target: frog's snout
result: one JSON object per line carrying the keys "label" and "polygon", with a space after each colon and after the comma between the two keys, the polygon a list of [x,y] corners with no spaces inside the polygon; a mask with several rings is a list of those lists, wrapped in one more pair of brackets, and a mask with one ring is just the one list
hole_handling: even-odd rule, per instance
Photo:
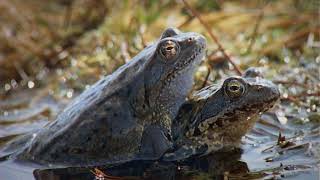
{"label": "frog's snout", "polygon": [[207,41],[206,43],[206,38],[202,35],[199,34],[198,37],[197,35],[195,39],[198,45],[199,46],[203,49],[206,49]]}
{"label": "frog's snout", "polygon": [[203,35],[196,33],[192,33],[191,35],[190,33],[190,37],[187,40],[187,44],[194,44],[202,50],[206,49],[206,45],[207,45],[206,39]]}
{"label": "frog's snout", "polygon": [[253,108],[254,107],[260,111],[261,112],[267,111],[268,110],[273,107],[275,103],[279,100],[280,96],[280,92],[278,88],[274,83],[269,80],[263,79],[259,77],[255,77],[257,78],[247,78],[246,80],[249,84],[248,88],[248,92],[246,93],[246,97],[243,101],[250,106],[253,106],[250,104],[254,104]]}
{"label": "frog's snout", "polygon": [[271,82],[271,87],[270,87],[272,95],[277,99],[281,98],[280,97],[280,92],[278,86]]}
{"label": "frog's snout", "polygon": [[268,102],[273,103],[279,99],[280,97],[280,92],[278,88],[274,83],[270,82],[269,84],[268,82],[268,92],[264,95],[267,97],[268,101]]}
{"label": "frog's snout", "polygon": [[272,86],[272,92],[277,99],[281,98],[280,97],[280,92],[277,86],[275,84],[273,88]]}

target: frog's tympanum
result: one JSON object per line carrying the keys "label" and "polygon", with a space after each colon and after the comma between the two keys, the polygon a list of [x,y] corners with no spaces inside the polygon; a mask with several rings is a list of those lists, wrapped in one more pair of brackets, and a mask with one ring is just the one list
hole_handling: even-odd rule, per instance
{"label": "frog's tympanum", "polygon": [[256,69],[250,69],[245,72],[243,77],[229,77],[219,86],[208,86],[195,93],[193,97],[182,106],[178,115],[173,124],[173,138],[175,142],[175,152],[165,154],[164,160],[170,161],[179,160],[195,155],[204,155],[217,150],[228,149],[239,146],[241,139],[253,126],[258,116],[272,107],[279,98],[280,94],[278,88],[272,82],[262,78]]}
{"label": "frog's tympanum", "polygon": [[[175,117],[180,107],[184,102],[193,85],[193,76],[195,69],[203,57],[206,44],[205,38],[201,35],[192,32],[184,33],[172,28],[164,31],[160,39],[155,43],[147,47],[126,64],[121,67],[112,74],[100,80],[76,98],[58,115],[57,119],[38,131],[24,137],[15,143],[11,144],[11,147],[21,147],[19,152],[14,153],[16,158],[24,160],[30,160],[45,164],[70,165],[78,166],[85,165],[103,165],[123,162],[136,159],[145,159],[150,160],[159,158],[173,145],[170,141],[172,121]],[[28,139],[25,145],[18,144]]]}

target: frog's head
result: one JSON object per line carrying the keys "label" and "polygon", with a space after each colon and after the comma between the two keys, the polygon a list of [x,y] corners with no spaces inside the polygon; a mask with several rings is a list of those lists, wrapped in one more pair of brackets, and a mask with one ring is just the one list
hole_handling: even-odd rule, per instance
{"label": "frog's head", "polygon": [[157,44],[156,43],[157,48],[153,58],[154,62],[162,63],[165,72],[180,71],[194,64],[199,64],[204,54],[204,51],[206,47],[206,39],[201,35],[197,33],[191,32],[182,33],[178,30],[174,28],[169,28],[164,31]]}
{"label": "frog's head", "polygon": [[272,107],[279,98],[280,94],[278,88],[272,82],[262,78],[255,73],[250,73],[244,77],[232,77],[225,79],[222,85],[218,88],[214,88],[210,87],[203,90],[198,93],[199,98],[199,102],[202,102],[196,117],[191,120],[186,136],[192,139],[198,140],[201,144],[209,146],[211,148],[220,148],[226,146],[237,146],[245,133],[252,128],[258,116]]}
{"label": "frog's head", "polygon": [[160,111],[166,111],[173,116],[177,113],[179,107],[183,102],[193,86],[193,76],[195,69],[202,59],[206,48],[206,40],[202,35],[192,32],[183,33],[176,29],[172,28],[167,28],[162,34],[159,41],[149,47],[151,53],[146,66],[145,77],[146,87],[150,90],[149,92],[152,97],[150,104],[154,104],[165,109]]}

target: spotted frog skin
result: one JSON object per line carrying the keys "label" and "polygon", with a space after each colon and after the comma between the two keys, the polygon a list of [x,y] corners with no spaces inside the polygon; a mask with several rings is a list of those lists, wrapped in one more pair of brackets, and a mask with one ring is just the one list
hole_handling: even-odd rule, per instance
{"label": "spotted frog skin", "polygon": [[137,159],[148,160],[159,159],[172,145],[170,139],[172,122],[190,91],[193,84],[193,74],[203,57],[206,45],[206,39],[201,35],[193,32],[183,33],[173,28],[167,28],[158,41],[144,49],[129,62],[110,75],[98,81],[71,102],[58,116],[55,120],[36,132],[31,133],[14,142],[8,146],[7,150],[20,149],[11,156],[21,160],[30,160],[42,164],[50,164],[64,166],[79,166],[115,164]]}
{"label": "spotted frog skin", "polygon": [[264,112],[270,109],[275,103],[279,99],[280,95],[278,88],[270,81],[262,78],[260,72],[253,68],[249,68],[244,74],[242,78],[237,76],[225,79],[221,85],[215,85],[206,87],[194,93],[193,97],[182,106],[178,115],[173,124],[173,128],[175,144],[175,152],[165,154],[164,160],[171,161],[181,160],[194,155],[204,155],[216,151],[224,149],[228,149],[239,146],[241,139],[253,126],[259,116]]}

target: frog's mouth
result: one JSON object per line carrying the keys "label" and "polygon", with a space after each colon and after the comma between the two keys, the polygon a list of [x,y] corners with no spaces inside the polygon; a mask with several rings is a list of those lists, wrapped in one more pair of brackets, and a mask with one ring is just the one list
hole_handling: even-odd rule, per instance
{"label": "frog's mouth", "polygon": [[184,59],[183,60],[177,61],[174,65],[174,67],[167,75],[164,82],[165,85],[170,84],[170,82],[174,79],[185,69],[190,66],[191,63],[194,63],[195,66],[201,62],[204,55],[205,46],[198,46],[197,48],[193,49],[191,55],[188,57],[186,58],[180,57]]}
{"label": "frog's mouth", "polygon": [[184,60],[177,61],[175,64],[174,72],[175,71],[179,71],[185,68],[186,67],[188,67],[191,63],[195,63],[196,64],[200,63],[204,55],[204,51],[205,47],[203,44],[203,46],[199,46],[192,51],[191,56],[187,57],[189,58],[184,58],[182,57]]}
{"label": "frog's mouth", "polygon": [[199,65],[202,60],[204,56],[204,53],[206,49],[206,41],[204,37],[200,35],[190,35],[190,42],[187,41],[189,40],[183,41],[181,41],[183,48],[181,48],[180,54],[172,65],[170,70],[164,75],[162,79],[164,82],[164,86],[169,85],[171,81],[172,81],[177,78],[180,74],[182,74],[185,69],[190,69],[188,68],[194,69],[195,66]]}
{"label": "frog's mouth", "polygon": [[214,133],[220,130],[228,127],[234,125],[238,124],[242,122],[246,122],[250,121],[255,122],[258,116],[267,111],[271,109],[277,101],[279,97],[273,97],[267,100],[266,100],[262,103],[250,104],[240,108],[238,108],[232,111],[228,112],[224,112],[215,116],[211,118],[209,118],[199,123],[197,123],[186,132],[187,137],[191,137],[202,136],[210,133]]}
{"label": "frog's mouth", "polygon": [[[168,88],[173,85],[177,82],[176,80],[180,78],[185,78],[182,76],[190,76],[184,72],[191,70],[193,71],[196,66],[201,62],[204,56],[205,48],[206,44],[201,44],[203,45],[196,45],[196,47],[190,47],[188,52],[189,53],[182,57],[179,57],[180,60],[178,60],[173,64],[173,68],[164,75],[160,80],[161,81],[159,95],[158,93],[157,100],[161,95],[169,93],[168,92]],[[175,95],[179,96],[178,94],[180,93],[185,94],[184,90],[180,89],[182,90]],[[194,74],[192,73],[190,72],[190,74]]]}

